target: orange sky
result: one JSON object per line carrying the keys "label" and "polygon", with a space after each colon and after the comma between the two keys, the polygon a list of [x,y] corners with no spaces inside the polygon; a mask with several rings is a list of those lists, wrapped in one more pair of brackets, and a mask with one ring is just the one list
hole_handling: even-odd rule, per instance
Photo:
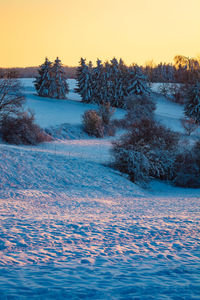
{"label": "orange sky", "polygon": [[200,53],[200,0],[0,0],[0,35],[1,39],[0,48],[0,67],[31,66],[41,64],[46,56],[52,61],[58,55],[64,64],[73,66],[77,65],[81,56],[95,62],[97,57],[103,60],[110,59],[114,56],[118,58],[122,57],[127,64],[135,62],[142,64],[152,59],[156,62],[172,61],[175,54],[180,54],[193,57]]}

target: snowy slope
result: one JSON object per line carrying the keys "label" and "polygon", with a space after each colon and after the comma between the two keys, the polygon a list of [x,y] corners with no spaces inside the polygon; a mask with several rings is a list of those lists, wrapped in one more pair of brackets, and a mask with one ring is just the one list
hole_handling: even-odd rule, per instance
{"label": "snowy slope", "polygon": [[[110,156],[111,139],[89,139],[83,137],[79,139],[56,141],[35,146],[19,146],[0,144],[0,286],[0,299],[141,299],[198,299],[200,290],[200,189],[185,189],[172,187],[154,180],[148,190],[144,190],[132,183],[119,173],[107,166]],[[28,101],[28,106],[35,109],[37,118],[42,126],[59,125],[68,118],[67,123],[80,124],[80,114],[90,106],[71,100],[64,101],[40,98],[33,95],[34,91],[30,80],[24,80]],[[165,120],[169,118],[171,125],[175,127],[173,120],[177,121],[182,110],[175,111],[175,107],[158,98],[157,116]],[[124,112],[118,111],[118,117]]]}
{"label": "snowy slope", "polygon": [[[76,86],[76,79],[68,79],[70,92],[67,96],[67,100],[60,100],[48,98],[38,97],[34,89],[33,83],[34,79],[21,79],[22,83],[25,88],[27,101],[27,107],[35,113],[35,117],[37,122],[40,126],[45,128],[51,126],[53,126],[65,123],[76,124],[76,125],[81,123],[81,119],[83,114],[85,110],[92,109],[97,109],[96,105],[89,104],[85,104],[80,102],[81,98],[78,94],[73,91]],[[121,110],[117,110],[115,117],[119,118],[123,116],[124,112]]]}

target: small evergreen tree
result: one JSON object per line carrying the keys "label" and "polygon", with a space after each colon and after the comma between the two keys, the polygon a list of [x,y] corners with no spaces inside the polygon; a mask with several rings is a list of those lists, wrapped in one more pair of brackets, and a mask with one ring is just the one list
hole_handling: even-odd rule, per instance
{"label": "small evergreen tree", "polygon": [[69,88],[67,83],[66,80],[66,76],[62,66],[61,62],[58,57],[57,57],[51,70],[51,78],[49,88],[49,97],[54,98],[60,99],[64,99],[66,98],[66,94],[69,92]]}
{"label": "small evergreen tree", "polygon": [[188,100],[186,103],[184,111],[186,116],[193,119],[196,123],[200,123],[200,83],[198,82],[195,83],[197,84],[191,86],[188,90],[187,95]]}
{"label": "small evergreen tree", "polygon": [[93,97],[93,88],[92,90],[93,83],[92,85],[93,78],[92,80],[93,71],[91,63],[90,63],[89,67],[86,63],[86,59],[81,58],[80,63],[80,65],[77,70],[77,77],[78,87],[76,88],[76,92],[80,94],[82,98],[82,101],[88,103],[92,101]]}
{"label": "small evergreen tree", "polygon": [[102,81],[102,85],[103,99],[104,102],[107,102],[111,104],[112,100],[112,86],[111,71],[111,67],[109,62],[107,60],[104,65],[104,69]]}
{"label": "small evergreen tree", "polygon": [[126,95],[126,85],[127,81],[128,69],[126,65],[124,63],[122,59],[120,59],[119,64],[119,71],[120,73],[118,87],[119,104],[119,108],[120,107],[124,108],[125,106],[125,99],[124,99]]}
{"label": "small evergreen tree", "polygon": [[122,60],[121,59],[119,63],[116,58],[113,58],[111,61],[110,69],[111,73],[111,79],[112,87],[111,91],[112,93],[112,103],[111,101],[112,106],[119,107],[123,107],[124,105],[124,75],[123,73],[124,69],[124,65]]}
{"label": "small evergreen tree", "polygon": [[49,88],[51,80],[51,73],[52,63],[46,57],[45,61],[40,67],[38,71],[39,75],[36,79],[34,83],[36,90],[39,96],[49,97]]}
{"label": "small evergreen tree", "polygon": [[147,81],[140,68],[136,65],[133,65],[135,66],[129,68],[128,73],[127,80],[127,84],[126,91],[127,95],[139,95],[137,96],[148,95],[149,93],[149,89],[147,85]]}
{"label": "small evergreen tree", "polygon": [[104,71],[104,67],[101,61],[102,60],[97,59],[96,66],[93,70],[93,75],[92,88],[93,102],[94,102],[100,105],[101,104],[104,102],[104,94],[103,89],[104,91],[104,86],[105,86],[103,82],[104,76],[103,77]]}

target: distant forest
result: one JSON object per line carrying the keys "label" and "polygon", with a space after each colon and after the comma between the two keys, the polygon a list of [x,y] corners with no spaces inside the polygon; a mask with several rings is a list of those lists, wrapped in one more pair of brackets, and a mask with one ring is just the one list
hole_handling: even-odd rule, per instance
{"label": "distant forest", "polygon": [[[38,68],[40,67],[28,67],[22,68],[19,67],[15,68],[0,68],[0,77],[1,79],[4,75],[5,74],[11,74],[12,77],[17,78],[36,78],[34,77],[38,76]],[[63,67],[65,71],[67,79],[68,78],[76,78],[76,71],[77,67],[75,67],[63,66]]]}
{"label": "distant forest", "polygon": [[[142,71],[147,78],[151,82],[176,82],[178,83],[193,82],[196,78],[199,82],[200,76],[200,56],[192,58],[187,57],[180,55],[174,57],[174,64],[166,63],[162,63],[156,64],[152,61],[150,61],[143,66],[139,66]],[[27,67],[25,68],[0,68],[0,79],[6,74],[8,74],[12,77],[17,78],[34,78],[38,76],[38,67]],[[77,78],[77,70],[78,66],[76,67],[63,66],[67,78]],[[92,66],[91,62],[88,63]]]}

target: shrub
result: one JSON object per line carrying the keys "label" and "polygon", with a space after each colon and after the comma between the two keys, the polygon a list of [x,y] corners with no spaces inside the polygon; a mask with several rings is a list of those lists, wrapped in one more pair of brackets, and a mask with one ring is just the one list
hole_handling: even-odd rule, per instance
{"label": "shrub", "polygon": [[172,97],[173,102],[181,104],[184,104],[185,103],[185,99],[184,92],[185,94],[185,89],[183,85],[181,86],[175,83],[171,84],[170,84],[169,88],[169,92]]}
{"label": "shrub", "polygon": [[104,135],[104,128],[102,120],[98,113],[94,110],[87,110],[89,111],[85,111],[85,112],[83,115],[83,127],[86,133],[87,133],[92,136],[99,137],[97,138],[102,138]]}
{"label": "shrub", "polygon": [[159,92],[166,97],[168,95],[169,91],[169,89],[167,85],[165,84],[167,83],[162,83],[159,87]]}
{"label": "shrub", "polygon": [[175,152],[167,150],[153,149],[155,150],[151,150],[146,154],[149,161],[150,166],[149,175],[150,177],[157,178],[163,180],[170,180],[173,178],[174,174],[174,166],[175,156]]}
{"label": "shrub", "polygon": [[200,151],[196,153],[196,145],[193,149],[179,153],[176,157],[175,163],[174,166],[174,175],[173,182],[175,186],[185,187],[194,188],[199,188],[200,186],[200,157],[199,159]]}
{"label": "shrub", "polygon": [[151,149],[152,148],[158,148],[164,150],[171,150],[177,146],[177,143],[179,139],[179,134],[174,132],[162,125],[158,123],[154,120],[150,120],[144,119],[143,120],[132,123],[132,124],[127,135],[122,140],[123,145],[126,147],[126,144],[130,145],[139,146],[144,146],[149,145]]}
{"label": "shrub", "polygon": [[101,117],[103,124],[107,126],[110,125],[111,118],[113,115],[115,111],[116,110],[112,107],[111,107],[109,102],[105,102],[107,103],[100,105],[99,112],[99,114]]}
{"label": "shrub", "polygon": [[149,162],[142,148],[137,149],[130,146],[129,148],[118,147],[116,143],[115,145],[112,151],[113,151],[115,161],[114,166],[120,171],[129,175],[131,181],[136,182],[143,183],[148,181],[150,166]]}
{"label": "shrub", "polygon": [[111,107],[109,102],[108,102],[101,105],[100,106],[99,110],[99,114],[101,118],[104,129],[104,135],[109,136],[113,136],[115,135],[115,131],[116,127],[115,128],[114,122],[111,121],[111,119],[115,111],[115,108]]}
{"label": "shrub", "polygon": [[49,141],[53,139],[43,131],[39,126],[34,123],[34,115],[29,112],[24,112],[17,115],[19,116],[13,117],[8,117],[3,120],[2,123],[1,129],[2,139],[8,143],[17,144],[35,145],[39,143]]}
{"label": "shrub", "polygon": [[151,99],[146,96],[131,96],[126,98],[126,105],[127,111],[123,121],[122,122],[123,127],[127,128],[131,127],[133,123],[138,122],[140,122],[140,120],[150,120],[154,118],[154,110],[156,109],[156,105],[155,104]]}
{"label": "shrub", "polygon": [[174,154],[176,150],[179,139],[179,135],[152,120],[142,120],[133,124],[128,133],[121,137],[119,141],[114,141],[112,151],[114,158],[114,166],[122,172],[129,174],[131,181],[147,181],[151,177],[162,179],[171,179],[173,175],[173,167],[175,158]]}
{"label": "shrub", "polygon": [[111,122],[111,118],[114,113],[115,109],[111,107],[109,103],[108,103],[101,105],[99,111],[91,110],[86,111],[83,116],[83,127],[84,129],[89,135],[99,137],[101,138],[105,135],[110,136],[114,136],[115,134],[115,127],[114,122]]}

